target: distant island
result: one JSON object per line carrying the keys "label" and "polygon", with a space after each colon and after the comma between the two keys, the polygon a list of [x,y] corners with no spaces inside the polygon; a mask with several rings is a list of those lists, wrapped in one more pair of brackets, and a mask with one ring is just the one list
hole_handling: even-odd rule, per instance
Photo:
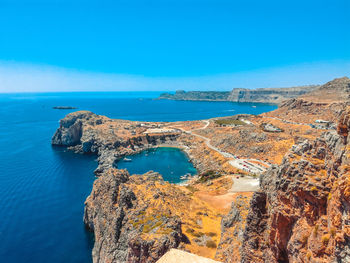
{"label": "distant island", "polygon": [[77,107],[67,106],[56,106],[52,108],[55,109],[66,110],[69,109],[77,109]]}
{"label": "distant island", "polygon": [[320,87],[316,85],[308,85],[306,86],[301,86],[285,88],[269,88],[249,89],[235,88],[231,91],[224,91],[220,92],[216,91],[191,91],[187,92],[183,90],[179,90],[174,93],[176,94],[167,93],[162,93],[158,99],[183,100],[188,100],[195,101],[193,100],[204,101],[221,101],[244,102],[263,103],[267,103],[278,104],[285,100],[295,98],[299,96],[310,92]]}

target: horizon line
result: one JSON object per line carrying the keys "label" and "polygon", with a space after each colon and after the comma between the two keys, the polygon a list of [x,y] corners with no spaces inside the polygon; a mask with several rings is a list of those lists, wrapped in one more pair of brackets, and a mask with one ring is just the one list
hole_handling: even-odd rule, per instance
{"label": "horizon line", "polygon": [[0,60],[0,94],[29,93],[77,92],[174,92],[178,90],[193,91],[219,91],[228,92],[236,89],[284,88],[306,86],[321,85],[333,79],[350,75],[350,61],[336,61],[305,63],[282,67],[266,68],[255,70],[203,76],[181,77],[149,77],[141,75],[131,75],[112,73],[91,72],[82,70],[61,68],[56,66],[28,64],[24,63],[3,61]]}

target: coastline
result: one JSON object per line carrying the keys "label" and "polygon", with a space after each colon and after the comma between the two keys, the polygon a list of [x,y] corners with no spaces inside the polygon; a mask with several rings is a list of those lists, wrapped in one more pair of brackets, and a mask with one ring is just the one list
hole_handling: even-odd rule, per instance
{"label": "coastline", "polygon": [[[75,144],[72,149],[98,154],[99,166],[98,177],[94,184],[93,190],[86,202],[84,222],[96,237],[93,253],[94,261],[121,258],[125,261],[141,254],[144,261],[155,262],[165,252],[172,248],[186,249],[195,254],[224,261],[228,256],[227,251],[239,259],[253,261],[262,248],[279,260],[279,254],[275,254],[269,247],[255,248],[248,241],[257,238],[264,242],[264,238],[258,233],[267,233],[265,227],[267,225],[279,233],[279,238],[284,238],[283,233],[287,229],[288,233],[306,228],[303,218],[307,218],[315,224],[321,224],[322,218],[313,217],[298,210],[291,215],[285,214],[282,222],[293,222],[286,224],[276,224],[276,217],[286,210],[294,209],[293,203],[283,201],[294,197],[295,193],[311,199],[318,204],[314,209],[323,209],[325,198],[333,191],[330,183],[338,177],[338,171],[328,171],[332,179],[326,178],[323,163],[336,162],[347,167],[347,160],[342,160],[342,150],[346,146],[349,123],[348,113],[341,110],[348,104],[344,101],[325,103],[312,110],[313,103],[294,99],[272,112],[260,114],[221,118],[220,122],[206,119],[198,121],[152,122],[143,123],[121,120],[115,120],[88,112],[78,112],[68,115],[62,122],[54,137],[52,142]],[[112,167],[116,159],[141,152],[148,149],[165,147],[181,149],[198,171],[208,171],[199,177],[177,184],[166,183],[157,173],[150,172],[143,175],[130,176],[127,172]],[[120,239],[105,242],[105,238],[116,233],[123,233]],[[299,208],[310,202],[296,196],[294,201],[298,203]],[[292,236],[289,242],[300,244],[300,236]],[[323,149],[327,149],[337,160],[329,160]],[[169,219],[173,220],[170,229],[161,228]],[[277,212],[265,209],[269,206],[275,206]],[[143,255],[142,247],[150,247]],[[325,204],[334,208],[332,201]],[[115,228],[114,221],[122,222]],[[317,180],[310,176],[318,173]],[[340,120],[338,124],[333,123],[335,118]],[[243,216],[239,219],[235,217],[237,213]],[[315,246],[307,246],[311,251]],[[109,253],[110,248],[117,252]],[[305,252],[299,251],[297,257]],[[326,124],[314,125],[313,122]],[[154,216],[155,210],[160,217]],[[261,169],[259,173],[251,172]],[[324,234],[328,229],[322,228]],[[209,240],[212,247],[207,246]],[[320,242],[313,238],[314,243]],[[336,185],[334,191],[339,191]],[[281,240],[271,240],[277,243]],[[238,231],[239,235],[233,236]]]}

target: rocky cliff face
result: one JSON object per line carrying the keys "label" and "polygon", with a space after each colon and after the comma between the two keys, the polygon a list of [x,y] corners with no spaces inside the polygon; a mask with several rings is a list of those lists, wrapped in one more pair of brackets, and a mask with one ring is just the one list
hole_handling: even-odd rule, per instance
{"label": "rocky cliff face", "polygon": [[202,91],[194,91],[186,92],[181,90],[176,92],[175,94],[165,93],[160,95],[159,99],[186,100],[196,100],[219,101],[248,102],[269,103],[278,104],[287,99],[294,98],[312,91],[319,86],[299,86],[301,87],[281,88],[271,88],[249,89],[242,89],[236,88],[229,92]]}
{"label": "rocky cliff face", "polygon": [[304,99],[305,100],[310,100],[316,102],[330,103],[337,102],[342,102],[349,101],[350,99],[350,79],[347,77],[343,77],[341,78],[337,78],[333,80],[328,82],[320,87],[321,88],[316,89],[311,92],[300,97]]}
{"label": "rocky cliff face", "polygon": [[249,207],[249,201],[250,197],[239,195],[236,199],[232,204],[230,212],[225,216],[223,218],[221,222],[221,237],[216,253],[216,259],[226,263],[233,263],[241,261],[240,254],[240,250],[243,239],[244,230],[247,214]]}
{"label": "rocky cliff face", "polygon": [[346,77],[343,78],[335,79],[323,85],[309,93],[303,95],[296,98],[290,99],[282,102],[277,110],[263,114],[263,115],[282,119],[300,123],[312,123],[316,120],[320,119],[329,121],[336,122],[347,105],[350,105],[350,79]]}
{"label": "rocky cliff face", "polygon": [[301,87],[281,88],[272,88],[250,89],[233,89],[230,94],[228,98],[229,101],[240,102],[254,102],[269,103],[278,104],[285,100],[292,98],[295,98],[306,93],[310,92],[319,86],[299,86]]}
{"label": "rocky cliff face", "polygon": [[[102,174],[94,183],[93,189],[90,195],[85,202],[84,221],[87,228],[94,233],[95,239],[95,243],[92,254],[93,258],[93,262],[154,262],[164,254],[171,248],[175,248],[179,246],[181,242],[186,242],[186,238],[181,231],[181,222],[178,216],[172,214],[170,210],[166,208],[166,202],[167,198],[176,198],[168,188],[170,185],[165,183],[159,174],[150,172],[144,175],[134,175],[130,177],[126,170],[109,169]],[[139,191],[140,188],[148,189],[149,192],[145,191]],[[156,207],[154,203],[158,204]]]}
{"label": "rocky cliff face", "polygon": [[294,146],[289,153],[285,156],[281,165],[273,167],[261,177],[261,192],[254,193],[247,218],[247,224],[244,234],[242,252],[242,262],[350,262],[350,146],[348,138],[350,127],[350,109],[348,108],[340,117],[337,131],[328,132],[314,141],[304,141]]}
{"label": "rocky cliff face", "polygon": [[96,115],[91,112],[83,111],[78,112],[67,115],[64,119],[60,120],[60,126],[57,130],[52,139],[52,144],[55,145],[70,146],[74,146],[81,143],[81,139],[83,135],[83,123],[88,123],[92,125],[99,124],[101,120]]}

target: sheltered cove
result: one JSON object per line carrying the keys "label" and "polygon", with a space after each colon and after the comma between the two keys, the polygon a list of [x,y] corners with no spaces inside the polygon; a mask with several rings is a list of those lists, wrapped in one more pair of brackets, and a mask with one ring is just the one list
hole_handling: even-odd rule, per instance
{"label": "sheltered cove", "polygon": [[[202,256],[228,262],[297,262],[303,260],[325,262],[336,260],[345,262],[350,259],[349,204],[349,147],[348,136],[350,129],[349,116],[350,82],[348,78],[337,79],[295,99],[284,101],[277,110],[256,116],[234,116],[231,120],[248,120],[250,124],[222,126],[213,120],[167,123],[146,123],[147,128],[139,122],[111,119],[88,112],[78,112],[67,115],[61,122],[52,142],[57,145],[64,145],[77,152],[90,152],[98,154],[99,167],[95,171],[99,178],[95,181],[93,189],[85,204],[84,223],[95,235],[95,245],[93,251],[93,262],[105,261],[109,262],[155,262],[171,248],[178,248]],[[200,175],[198,181],[186,187],[166,183],[156,172],[130,177],[127,172],[113,168],[114,161],[121,157],[163,144],[185,146]],[[232,177],[256,176],[251,167],[264,167],[260,180],[260,190],[256,192],[231,193]],[[163,133],[144,133],[149,128],[161,128],[174,131]],[[327,126],[314,125],[317,120],[326,120]]]}

